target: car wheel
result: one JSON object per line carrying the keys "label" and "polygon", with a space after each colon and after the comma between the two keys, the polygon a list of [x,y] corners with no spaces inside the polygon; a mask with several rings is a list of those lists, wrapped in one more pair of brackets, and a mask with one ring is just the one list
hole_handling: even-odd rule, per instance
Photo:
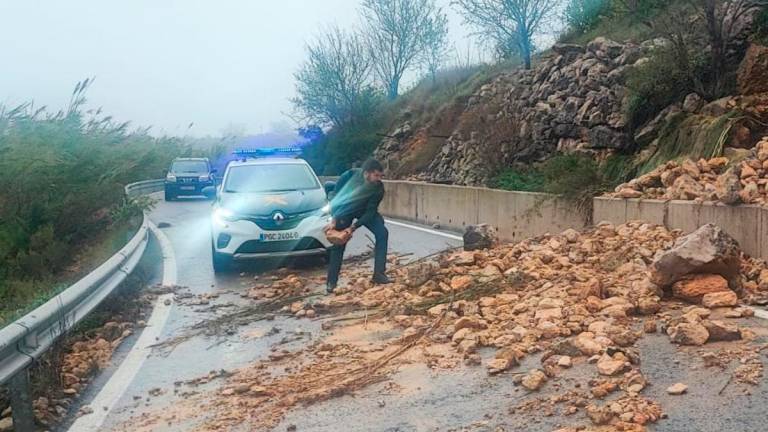
{"label": "car wheel", "polygon": [[215,251],[213,244],[211,245],[212,255],[212,266],[215,273],[220,273],[225,272],[231,269],[232,263],[231,257],[226,254],[222,254]]}
{"label": "car wheel", "polygon": [[170,190],[166,189],[165,188],[164,199],[166,201],[171,201],[175,198],[173,194]]}

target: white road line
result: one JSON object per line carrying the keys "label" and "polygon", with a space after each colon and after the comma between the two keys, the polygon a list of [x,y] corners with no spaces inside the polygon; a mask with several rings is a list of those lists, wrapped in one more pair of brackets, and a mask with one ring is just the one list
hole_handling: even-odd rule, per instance
{"label": "white road line", "polygon": [[[70,432],[95,432],[100,430],[105,420],[136,375],[144,362],[151,352],[150,346],[154,344],[159,337],[164,327],[173,304],[166,305],[166,300],[172,300],[174,294],[165,294],[158,298],[145,328],[131,350],[115,372],[90,404],[94,413],[80,417],[69,429]],[[174,251],[168,238],[150,221],[149,226],[158,241],[162,251],[163,259],[163,285],[168,286],[177,285],[177,270]]]}
{"label": "white road line", "polygon": [[428,233],[435,235],[441,236],[455,240],[459,241],[463,241],[463,237],[457,235],[444,232],[432,229],[422,227],[401,222],[394,221],[390,219],[386,219],[386,223],[411,229]]}

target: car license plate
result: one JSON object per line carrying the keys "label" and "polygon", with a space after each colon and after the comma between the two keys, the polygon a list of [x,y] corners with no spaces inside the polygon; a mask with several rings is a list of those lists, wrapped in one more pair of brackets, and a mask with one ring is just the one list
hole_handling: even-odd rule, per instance
{"label": "car license plate", "polygon": [[181,186],[180,189],[183,190],[195,190],[195,187],[193,186]]}
{"label": "car license plate", "polygon": [[264,242],[273,241],[283,241],[298,240],[300,237],[298,232],[294,231],[288,232],[275,232],[261,233],[259,237],[260,241],[266,241]]}

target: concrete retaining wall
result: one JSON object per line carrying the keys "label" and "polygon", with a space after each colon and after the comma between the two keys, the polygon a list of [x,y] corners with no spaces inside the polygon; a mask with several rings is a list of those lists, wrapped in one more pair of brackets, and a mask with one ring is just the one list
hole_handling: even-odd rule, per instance
{"label": "concrete retaining wall", "polygon": [[[428,225],[438,224],[443,228],[462,232],[467,225],[487,223],[497,228],[500,239],[507,241],[517,241],[549,232],[558,233],[568,228],[582,229],[586,223],[578,211],[562,201],[545,194],[507,191],[483,188],[401,181],[386,181],[386,193],[380,209],[384,215]],[[691,201],[673,201],[603,198],[594,198],[593,222],[608,221],[618,224],[633,220],[642,220],[688,233],[707,223],[716,223],[737,240],[745,252],[754,257],[768,258],[768,210],[754,205],[732,206],[717,204],[702,204]]]}
{"label": "concrete retaining wall", "polygon": [[580,228],[585,227],[585,219],[576,211],[562,201],[545,194],[506,191],[483,188],[455,186],[402,181],[387,181],[385,197],[380,209],[384,215],[428,225],[438,224],[444,228],[463,232],[465,226],[482,223],[487,223],[497,228],[500,239],[507,241],[515,241],[549,232],[556,233],[571,227]]}

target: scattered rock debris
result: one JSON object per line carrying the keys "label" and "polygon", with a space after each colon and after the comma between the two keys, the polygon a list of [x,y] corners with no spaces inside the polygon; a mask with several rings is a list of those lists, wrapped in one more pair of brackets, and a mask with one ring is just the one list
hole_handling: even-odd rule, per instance
{"label": "scattered rock debris", "polygon": [[[244,423],[265,428],[275,427],[290,409],[346,394],[385,380],[401,366],[420,362],[437,373],[445,369],[483,367],[493,379],[512,379],[529,396],[510,412],[558,412],[578,425],[583,421],[620,430],[640,431],[665,417],[662,405],[642,395],[650,383],[642,371],[642,357],[654,353],[640,352],[638,341],[643,337],[668,338],[669,343],[680,345],[679,356],[694,356],[693,363],[713,372],[731,371],[734,384],[758,385],[764,375],[760,349],[753,347],[754,333],[739,320],[749,309],[738,306],[768,293],[768,270],[764,262],[743,256],[734,240],[715,226],[707,226],[687,236],[652,224],[633,222],[617,226],[604,222],[585,232],[572,230],[474,251],[453,250],[403,266],[393,260],[397,283],[374,287],[369,280],[369,269],[357,266],[347,269],[348,282],[330,295],[308,302],[303,296],[321,281],[290,275],[250,288],[246,296],[258,303],[215,319],[260,321],[266,313],[306,318],[309,311],[323,317],[323,337],[293,351],[276,348],[268,358],[227,375],[221,388],[195,395],[180,403],[203,407],[210,416],[202,420],[203,430],[223,430]],[[559,378],[575,368],[587,369],[594,379],[571,384]],[[139,425],[178,420],[174,411],[136,419]],[[374,342],[363,340],[370,328],[387,328],[394,336]],[[682,394],[681,384],[668,388],[670,394]],[[557,393],[545,400],[535,397],[545,391]],[[480,356],[481,350],[496,350],[491,357]]]}

